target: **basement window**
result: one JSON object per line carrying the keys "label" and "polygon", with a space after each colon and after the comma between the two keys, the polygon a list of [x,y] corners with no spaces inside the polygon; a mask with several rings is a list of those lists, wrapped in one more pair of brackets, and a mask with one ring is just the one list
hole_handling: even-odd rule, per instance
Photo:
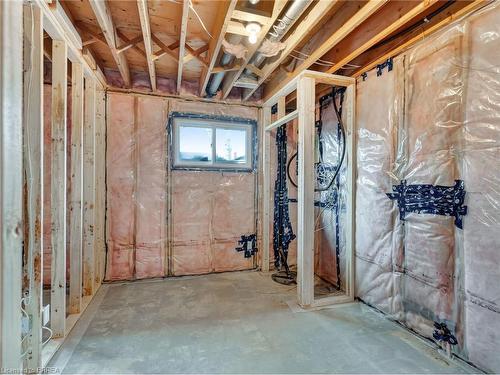
{"label": "basement window", "polygon": [[195,116],[177,117],[172,118],[173,142],[173,167],[179,169],[208,169],[251,170],[253,165],[253,149],[254,145],[253,138],[255,122],[246,120],[237,121],[214,117],[205,117]]}

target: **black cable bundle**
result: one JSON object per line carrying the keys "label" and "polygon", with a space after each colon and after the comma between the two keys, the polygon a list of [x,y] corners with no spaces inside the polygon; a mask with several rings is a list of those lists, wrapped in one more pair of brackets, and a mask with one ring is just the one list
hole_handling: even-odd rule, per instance
{"label": "black cable bundle", "polygon": [[[275,268],[279,271],[271,276],[277,283],[288,284],[295,283],[296,273],[290,271],[287,260],[289,244],[296,238],[289,217],[289,204],[287,184],[287,176],[286,172],[287,166],[287,141],[286,124],[277,129],[276,137],[277,155],[277,177],[275,182],[274,201],[273,241],[273,246],[275,261]],[[281,269],[284,268],[284,273]]]}

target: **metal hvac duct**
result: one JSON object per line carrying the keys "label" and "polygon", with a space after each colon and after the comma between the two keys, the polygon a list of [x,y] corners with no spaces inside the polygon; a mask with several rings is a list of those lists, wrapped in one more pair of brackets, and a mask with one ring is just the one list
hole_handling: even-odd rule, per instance
{"label": "metal hvac duct", "polygon": [[[280,41],[285,34],[299,17],[302,13],[310,4],[313,0],[292,0],[285,13],[273,26],[267,35],[267,37],[270,41],[275,42]],[[207,96],[210,97],[214,96],[217,92],[225,76],[226,72],[220,72],[212,75],[206,90]],[[257,67],[263,63],[266,57],[259,53],[257,53],[251,60],[250,62]],[[231,63],[234,58],[231,54],[224,53],[221,58],[220,62],[220,66],[225,66]],[[231,36],[228,42],[235,44]],[[245,70],[245,74],[250,74],[251,71]]]}

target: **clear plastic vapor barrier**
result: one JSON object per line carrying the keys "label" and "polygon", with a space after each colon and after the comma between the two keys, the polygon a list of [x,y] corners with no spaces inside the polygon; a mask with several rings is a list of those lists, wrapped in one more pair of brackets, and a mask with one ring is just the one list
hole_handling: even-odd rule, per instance
{"label": "clear plastic vapor barrier", "polygon": [[[230,169],[174,168],[172,159],[180,147],[187,147],[189,152],[203,152],[205,145],[202,140],[197,140],[195,131],[185,144],[173,143],[169,131],[169,115],[173,113],[187,113],[200,116],[213,115],[224,117],[239,117],[256,121],[258,117],[258,109],[239,106],[208,104],[155,97],[114,93],[108,93],[107,140],[107,236],[108,253],[106,279],[111,280],[135,279],[249,269],[256,267],[255,255],[236,250],[245,246],[238,242],[245,236],[256,235],[256,171],[235,172]],[[223,142],[223,152],[228,153],[227,139],[232,139],[230,129],[218,133]],[[240,159],[237,144],[228,158]],[[257,142],[252,138],[248,146],[253,148]],[[235,142],[241,142],[237,136]]]}
{"label": "clear plastic vapor barrier", "polygon": [[356,292],[358,296],[422,335],[432,338],[455,353],[484,369],[496,372],[500,371],[500,154],[500,68],[498,64],[498,52],[500,48],[500,5],[493,4],[438,33],[393,60],[391,70],[385,67],[379,77],[374,70],[358,81],[357,104],[357,138],[356,255]]}

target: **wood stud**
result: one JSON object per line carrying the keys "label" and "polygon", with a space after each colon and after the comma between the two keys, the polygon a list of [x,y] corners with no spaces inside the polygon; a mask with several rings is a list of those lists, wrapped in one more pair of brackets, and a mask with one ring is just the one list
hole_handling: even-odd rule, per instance
{"label": "wood stud", "polygon": [[51,264],[51,323],[51,328],[54,338],[64,337],[65,333],[66,309],[66,200],[67,162],[66,154],[67,126],[67,46],[65,41],[53,40],[52,45],[52,89],[51,162],[51,245],[52,249]]}

